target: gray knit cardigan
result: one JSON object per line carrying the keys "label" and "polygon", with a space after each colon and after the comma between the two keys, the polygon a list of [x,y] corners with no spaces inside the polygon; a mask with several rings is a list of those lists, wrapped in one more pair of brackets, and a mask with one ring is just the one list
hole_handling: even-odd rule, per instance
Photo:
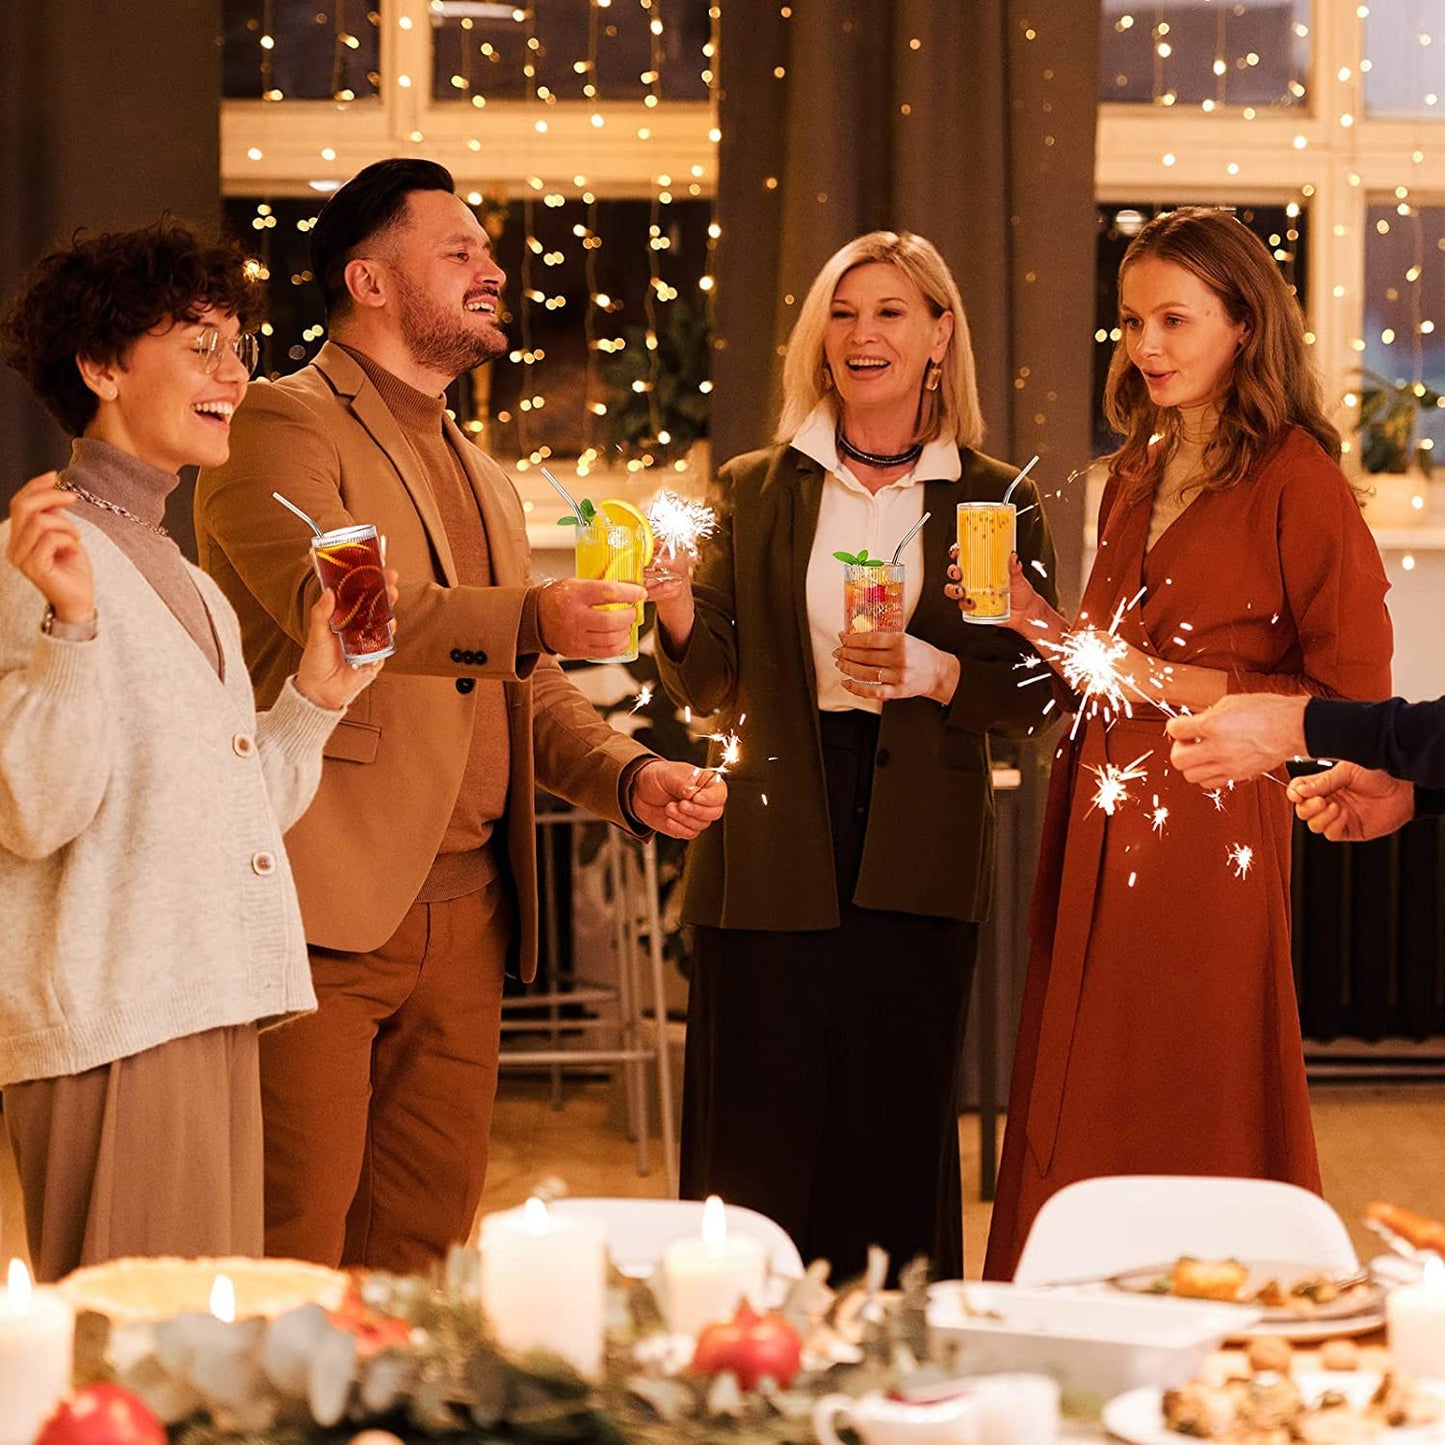
{"label": "gray knit cardigan", "polygon": [[139,571],[101,531],[76,517],[94,572],[99,628],[95,640],[69,643],[41,635],[44,598],[3,556],[10,523],[0,524],[0,1084],[73,1074],[195,1032],[253,1021],[272,1023],[315,1008],[303,930],[282,836],[309,803],[320,780],[323,743],[342,715],[308,703],[289,682],[272,711],[257,715],[234,613],[208,576],[191,567],[221,643],[224,677],[220,677]]}

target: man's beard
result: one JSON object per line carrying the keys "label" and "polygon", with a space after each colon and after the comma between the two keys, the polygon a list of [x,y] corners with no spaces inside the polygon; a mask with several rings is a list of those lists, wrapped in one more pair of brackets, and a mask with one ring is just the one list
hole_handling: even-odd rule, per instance
{"label": "man's beard", "polygon": [[402,336],[416,363],[428,370],[454,378],[488,362],[507,350],[508,341],[498,324],[484,328],[474,328],[464,319],[450,314],[400,273],[394,275]]}

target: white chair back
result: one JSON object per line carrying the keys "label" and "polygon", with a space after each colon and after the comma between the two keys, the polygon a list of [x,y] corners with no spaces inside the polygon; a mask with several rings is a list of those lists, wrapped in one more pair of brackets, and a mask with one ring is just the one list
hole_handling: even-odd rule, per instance
{"label": "white chair back", "polygon": [[1181,1256],[1304,1263],[1346,1274],[1358,1267],[1358,1258],[1344,1223],[1324,1199],[1295,1185],[1266,1180],[1221,1177],[1140,1175],[1100,1177],[1070,1185],[1045,1202],[1030,1230],[1014,1277],[1015,1283],[1032,1285],[1106,1277],[1134,1268],[1171,1262]]}
{"label": "white chair back", "polygon": [[[580,1197],[558,1199],[548,1206],[558,1214],[586,1215],[602,1223],[613,1264],[625,1272],[646,1272],[657,1263],[669,1243],[701,1234],[703,1202],[691,1200]],[[784,1229],[770,1218],[743,1206],[725,1205],[728,1232],[756,1240],[765,1249],[772,1275],[793,1279],[803,1276],[804,1266],[796,1246]]]}

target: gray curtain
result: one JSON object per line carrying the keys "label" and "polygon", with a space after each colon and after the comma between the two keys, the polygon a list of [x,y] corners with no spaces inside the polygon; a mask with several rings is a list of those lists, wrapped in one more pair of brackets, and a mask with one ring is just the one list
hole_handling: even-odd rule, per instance
{"label": "gray curtain", "polygon": [[[1085,486],[1066,479],[1089,461],[1095,291],[1094,163],[1099,4],[1094,0],[795,0],[787,17],[779,0],[724,0],[720,49],[721,115],[713,453],[716,462],[769,441],[776,418],[783,347],[809,283],[829,254],[858,233],[877,228],[916,231],[936,243],[958,280],[971,326],[990,454],[1021,463],[1034,453],[1060,558],[1060,589],[1071,606],[1079,596]],[[1014,873],[998,880],[1015,942],[998,1012],[1002,1071],[1009,1065],[1044,784],[1053,742],[1023,751],[1024,788],[1003,804],[1014,809],[1019,858]]]}
{"label": "gray curtain", "polygon": [[[807,286],[828,255],[853,236],[874,228],[916,230],[939,246],[961,286],[977,356],[989,452],[1008,460],[1042,456],[1036,474],[1051,491],[1089,456],[1095,238],[1093,181],[1098,33],[1098,0],[796,0],[787,19],[778,0],[725,0],[722,19],[717,343],[713,452],[718,461],[769,441],[776,414],[782,349]],[[1077,596],[1083,493],[1081,484],[1050,500],[1049,515],[1060,545],[1064,592]]]}
{"label": "gray curtain", "polygon": [[[0,5],[0,304],[7,307],[31,263],[79,227],[123,227],[147,223],[166,210],[207,225],[219,222],[220,0],[149,0],[145,3],[111,3],[107,0],[15,0]],[[0,507],[28,476],[64,463],[69,443],[13,372],[0,367]],[[172,498],[167,520],[184,548],[193,551],[188,487]]]}

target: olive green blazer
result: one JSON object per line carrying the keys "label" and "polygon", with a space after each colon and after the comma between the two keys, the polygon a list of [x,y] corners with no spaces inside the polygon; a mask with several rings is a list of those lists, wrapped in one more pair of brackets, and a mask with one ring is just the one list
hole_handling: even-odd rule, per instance
{"label": "olive green blazer", "polygon": [[[822,466],[786,445],[732,459],[719,473],[719,529],[706,545],[695,574],[696,623],[685,647],[675,656],[657,647],[662,681],[672,699],[699,715],[717,714],[717,732],[738,731],[742,758],[728,770],[729,800],[722,819],[689,845],[682,915],[686,923],[743,929],[820,930],[838,926],[839,914],[805,590],[824,482]],[[987,917],[992,886],[995,813],[986,733],[1022,736],[1042,729],[1052,690],[1045,684],[1020,687],[1032,649],[1010,630],[967,623],[943,591],[959,501],[999,500],[1016,469],[965,448],[959,480],[925,480],[924,585],[908,632],[961,659],[960,685],[947,708],[923,697],[889,701],[883,706],[869,820],[854,902],[864,907],[970,920]],[[1044,567],[1038,590],[1055,600],[1053,547],[1035,488],[1028,479],[1017,488],[1019,555]],[[708,761],[721,759],[715,742]]]}

